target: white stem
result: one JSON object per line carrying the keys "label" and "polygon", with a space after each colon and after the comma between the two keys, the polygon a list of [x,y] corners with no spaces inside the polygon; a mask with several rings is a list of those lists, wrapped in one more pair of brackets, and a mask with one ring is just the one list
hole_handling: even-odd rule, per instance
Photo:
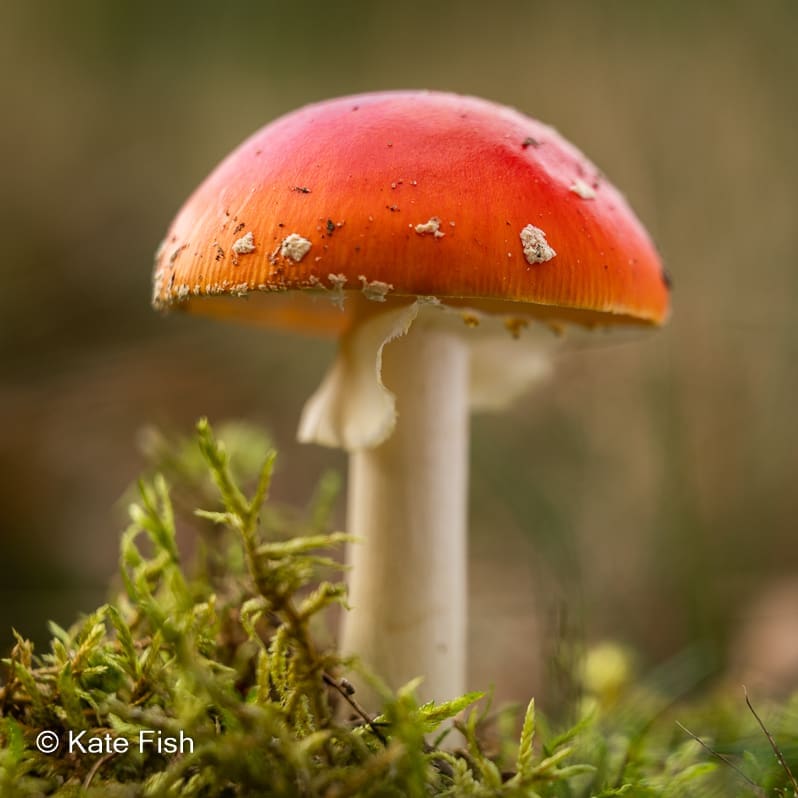
{"label": "white stem", "polygon": [[[421,700],[453,698],[465,692],[467,496],[468,466],[468,353],[465,342],[451,333],[419,324],[383,349],[383,383],[396,395],[397,425],[390,438],[376,448],[357,450],[350,455],[348,529],[361,540],[348,547],[350,610],[345,614],[341,645],[344,654],[354,653],[394,690],[416,676],[424,676],[419,692]],[[361,702],[371,697],[364,685],[357,685]]]}

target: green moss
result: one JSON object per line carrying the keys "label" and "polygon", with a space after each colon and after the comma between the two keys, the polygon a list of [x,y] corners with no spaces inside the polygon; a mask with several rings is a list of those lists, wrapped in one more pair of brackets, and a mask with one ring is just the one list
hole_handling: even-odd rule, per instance
{"label": "green moss", "polygon": [[[299,512],[266,501],[275,454],[263,455],[264,437],[240,426],[227,429],[231,455],[204,420],[192,441],[171,441],[150,432],[146,445],[160,470],[141,480],[120,545],[121,594],[67,630],[53,626],[49,653],[40,655],[18,634],[0,688],[0,797],[85,796],[329,796],[647,796],[787,794],[787,769],[774,760],[763,734],[745,752],[735,740],[750,733],[752,719],[714,698],[697,709],[682,707],[680,717],[699,733],[710,726],[737,772],[676,726],[668,698],[642,685],[626,688],[615,678],[610,692],[595,687],[590,709],[574,727],[558,735],[529,707],[520,722],[520,741],[511,710],[492,714],[481,693],[455,697],[448,703],[418,705],[412,683],[393,694],[382,687],[382,714],[372,720],[358,704],[345,677],[353,663],[344,661],[326,644],[325,616],[330,607],[346,602],[339,564],[331,554],[347,537],[328,528],[337,480],[325,476],[310,506]],[[785,710],[777,734],[795,741],[795,714]],[[196,545],[190,564],[183,563],[177,529]],[[59,744],[52,754],[38,750],[47,740],[45,730],[54,733]],[[463,744],[458,750],[446,736],[452,719]],[[252,450],[261,451],[256,468]],[[253,482],[249,495],[241,486]]]}

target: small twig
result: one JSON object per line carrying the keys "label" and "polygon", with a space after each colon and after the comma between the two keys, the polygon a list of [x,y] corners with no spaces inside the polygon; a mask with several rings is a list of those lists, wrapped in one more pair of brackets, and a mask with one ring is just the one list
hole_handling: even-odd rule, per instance
{"label": "small twig", "polygon": [[116,756],[116,752],[109,752],[95,761],[85,778],[82,785],[83,790],[88,789],[94,777],[103,765],[112,759]]}
{"label": "small twig", "polygon": [[765,791],[736,765],[732,760],[712,748],[697,735],[691,731],[678,721],[675,722],[677,726],[702,746],[707,752],[727,765],[751,786],[755,793],[762,798],[767,798]]}
{"label": "small twig", "polygon": [[[325,683],[339,693],[383,745],[387,747],[388,740],[368,714],[353,697],[354,689],[346,679],[337,680],[324,671],[322,675]],[[438,749],[425,741],[423,745],[425,754],[430,755],[432,765],[444,776],[453,777],[454,770],[444,757],[438,754]]]}
{"label": "small twig", "polygon": [[353,689],[345,687],[336,679],[326,672],[323,672],[322,676],[325,683],[337,691],[370,729],[381,743],[386,746],[388,745],[387,739],[374,723],[367,713],[352,696]]}
{"label": "small twig", "polygon": [[748,692],[745,686],[743,686],[746,704],[758,723],[769,742],[778,762],[787,775],[794,792],[794,795],[798,795],[798,784],[792,772],[775,740],[755,710],[749,698]]}

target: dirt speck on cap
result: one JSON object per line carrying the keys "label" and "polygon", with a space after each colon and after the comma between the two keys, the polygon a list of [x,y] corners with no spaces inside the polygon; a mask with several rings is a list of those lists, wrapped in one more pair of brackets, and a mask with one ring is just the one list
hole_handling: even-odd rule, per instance
{"label": "dirt speck on cap", "polygon": [[248,232],[233,243],[231,249],[237,255],[249,254],[255,251],[256,247],[253,234],[252,232]]}
{"label": "dirt speck on cap", "polygon": [[160,294],[161,296],[165,275],[163,268],[159,268],[154,274],[153,283],[152,303],[158,308],[161,303]]}
{"label": "dirt speck on cap", "polygon": [[168,260],[170,268],[173,268],[175,262],[182,251],[188,247],[187,243],[179,246],[172,252]]}
{"label": "dirt speck on cap", "polygon": [[479,326],[480,322],[479,317],[475,314],[468,312],[463,312],[461,315],[464,322],[466,326],[473,328]]}
{"label": "dirt speck on cap", "polygon": [[382,302],[386,301],[385,297],[389,291],[393,290],[393,285],[378,280],[370,281],[363,275],[359,275],[358,279],[362,282],[362,291],[365,297],[371,301]]}
{"label": "dirt speck on cap", "polygon": [[530,224],[524,227],[520,233],[520,237],[523,249],[524,257],[529,264],[533,264],[542,263],[550,260],[556,256],[555,250],[548,244],[544,231]]}
{"label": "dirt speck on cap", "polygon": [[510,317],[505,319],[504,323],[505,327],[510,333],[514,339],[518,339],[520,337],[522,330],[529,326],[528,320],[514,317]]}
{"label": "dirt speck on cap", "polygon": [[332,286],[333,296],[333,302],[339,309],[343,310],[344,306],[344,287],[347,281],[347,277],[343,274],[339,273],[338,274],[330,273],[328,276],[328,280]]}
{"label": "dirt speck on cap", "polygon": [[586,200],[590,200],[595,199],[596,193],[594,188],[583,180],[578,177],[569,187],[569,191]]}
{"label": "dirt speck on cap", "polygon": [[441,221],[439,217],[432,217],[426,222],[421,224],[417,224],[414,228],[417,234],[422,235],[431,234],[436,238],[441,238],[446,235],[440,231],[440,227]]}
{"label": "dirt speck on cap", "polygon": [[312,244],[309,240],[296,233],[292,233],[283,239],[280,246],[280,254],[282,257],[289,258],[297,263],[301,261],[311,248]]}

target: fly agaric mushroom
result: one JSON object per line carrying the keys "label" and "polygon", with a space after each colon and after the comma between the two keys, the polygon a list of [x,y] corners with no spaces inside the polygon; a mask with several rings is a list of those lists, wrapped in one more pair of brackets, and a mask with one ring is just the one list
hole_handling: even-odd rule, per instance
{"label": "fly agaric mushroom", "polygon": [[341,644],[344,653],[355,653],[393,687],[422,675],[421,696],[438,700],[464,692],[466,627],[466,511],[469,408],[499,408],[544,371],[565,330],[661,324],[669,312],[668,282],[652,243],[621,195],[582,154],[550,128],[511,109],[478,99],[441,93],[408,91],[367,94],[310,105],[263,127],[223,161],[198,188],[177,215],[155,260],[154,305],[340,337],[338,354],[322,384],[304,406],[298,438],[349,451],[348,530],[361,541],[348,548],[350,612],[345,615]]}

